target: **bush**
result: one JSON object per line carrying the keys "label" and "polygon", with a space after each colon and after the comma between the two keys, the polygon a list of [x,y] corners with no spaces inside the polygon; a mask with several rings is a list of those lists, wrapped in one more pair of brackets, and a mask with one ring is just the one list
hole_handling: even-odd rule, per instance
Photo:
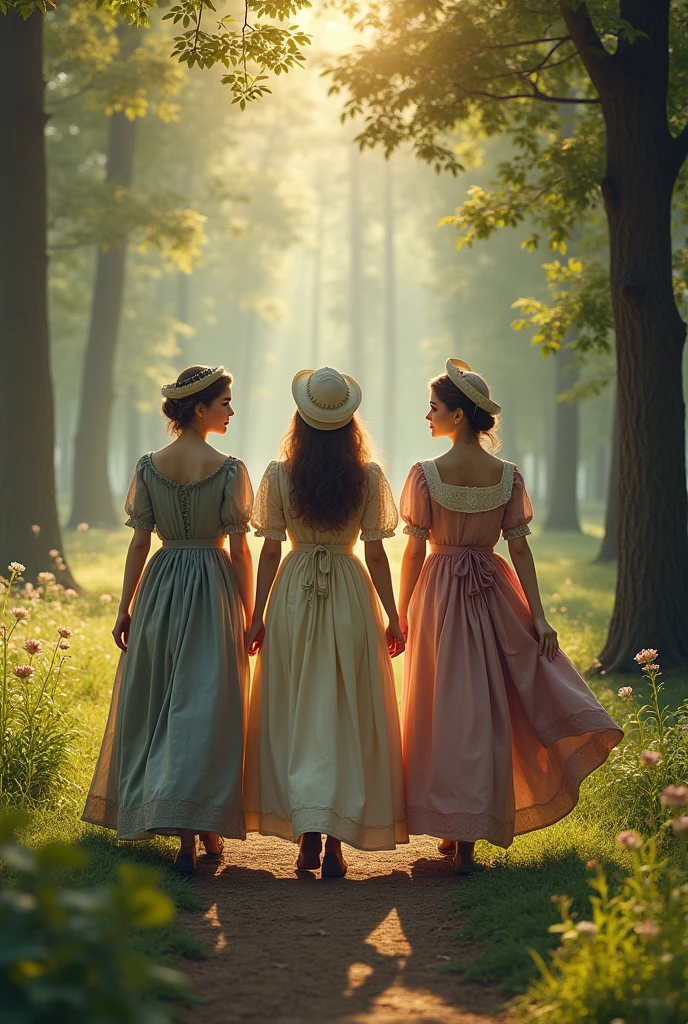
{"label": "bush", "polygon": [[2,581],[3,596],[0,620],[0,802],[23,806],[34,806],[65,790],[69,783],[66,772],[70,756],[70,745],[77,732],[75,720],[62,705],[63,694],[59,691],[61,675],[69,654],[71,631],[65,625],[55,628],[56,638],[47,643],[34,636],[20,641],[21,632],[37,605],[60,596],[52,573],[40,574],[47,578],[40,588],[28,587],[26,604],[8,607],[13,588],[21,579],[22,565],[13,562],[9,567],[10,579]]}
{"label": "bush", "polygon": [[87,889],[71,889],[59,881],[66,868],[79,873],[88,867],[88,856],[73,845],[49,844],[34,853],[17,842],[17,829],[27,820],[16,813],[0,820],[0,859],[12,873],[17,883],[10,886],[5,875],[0,886],[0,1001],[3,1024],[121,1024],[163,1024],[171,1018],[159,1007],[159,997],[181,995],[185,990],[185,980],[179,973],[155,964],[132,946],[132,937],[138,930],[155,928],[168,922],[174,915],[173,903],[157,888],[157,872],[122,862],[117,884]]}

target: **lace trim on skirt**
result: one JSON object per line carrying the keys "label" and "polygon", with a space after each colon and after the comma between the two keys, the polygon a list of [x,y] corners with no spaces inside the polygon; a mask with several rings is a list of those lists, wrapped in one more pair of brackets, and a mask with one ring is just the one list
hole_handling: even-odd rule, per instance
{"label": "lace trim on skirt", "polygon": [[246,839],[245,819],[243,810],[226,806],[214,805],[195,800],[167,798],[152,800],[137,807],[125,809],[119,808],[115,802],[90,794],[87,800],[82,819],[88,822],[115,830],[119,839],[135,839],[157,834],[170,834],[182,829],[214,832],[226,838]]}

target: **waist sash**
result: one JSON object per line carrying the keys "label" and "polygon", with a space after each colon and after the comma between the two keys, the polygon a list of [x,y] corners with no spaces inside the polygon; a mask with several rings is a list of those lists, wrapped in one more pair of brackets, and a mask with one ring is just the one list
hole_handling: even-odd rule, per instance
{"label": "waist sash", "polygon": [[444,545],[430,544],[430,554],[442,555],[451,557],[451,575],[465,582],[467,595],[473,596],[493,586],[497,562],[493,556],[493,547],[476,545]]}
{"label": "waist sash", "polygon": [[322,544],[299,542],[292,542],[292,551],[302,551],[308,553],[301,570],[302,580],[302,586],[306,594],[309,610],[307,639],[310,639],[312,635],[316,598],[326,598],[329,594],[329,579],[332,561],[331,555],[353,556],[353,545]]}
{"label": "waist sash", "polygon": [[220,549],[225,547],[225,536],[208,539],[195,539],[175,540],[163,538],[163,548],[175,550],[192,550],[215,549]]}

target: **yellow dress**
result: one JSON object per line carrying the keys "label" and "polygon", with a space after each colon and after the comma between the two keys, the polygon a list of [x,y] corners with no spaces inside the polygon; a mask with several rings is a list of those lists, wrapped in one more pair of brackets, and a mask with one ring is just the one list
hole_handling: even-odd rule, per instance
{"label": "yellow dress", "polygon": [[367,492],[359,512],[340,533],[313,531],[290,514],[289,479],[284,463],[274,462],[266,469],[255,503],[253,521],[257,536],[283,541],[289,536],[293,547],[281,565],[269,599],[264,645],[258,657],[250,704],[244,795],[247,830],[295,841],[304,831],[324,832],[362,850],[394,849],[396,843],[407,842],[399,722],[392,666],[387,650],[380,605],[369,575],[352,551],[359,528],[364,542],[391,537],[399,519],[389,485],[379,466],[370,463]]}

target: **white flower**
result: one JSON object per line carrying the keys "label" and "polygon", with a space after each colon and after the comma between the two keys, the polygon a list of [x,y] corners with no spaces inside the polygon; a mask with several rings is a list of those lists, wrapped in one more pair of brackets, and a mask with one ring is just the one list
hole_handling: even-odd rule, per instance
{"label": "white flower", "polygon": [[14,561],[9,564],[8,568],[11,573],[20,574],[25,571],[25,566],[18,562]]}
{"label": "white flower", "polygon": [[105,593],[100,595],[100,602],[103,604],[107,604],[111,603],[113,597],[109,594]]}
{"label": "white flower", "polygon": [[634,660],[639,664],[644,665],[652,663],[656,660],[658,653],[656,649],[643,649],[635,656]]}
{"label": "white flower", "polygon": [[584,920],[577,923],[576,928],[579,934],[588,937],[592,937],[598,933],[598,926],[593,922],[588,920]]}
{"label": "white flower", "polygon": [[39,525],[35,524],[31,525],[31,529],[35,536],[37,536],[40,534],[41,528]]}
{"label": "white flower", "polygon": [[53,548],[49,550],[49,557],[56,559],[60,556],[60,553],[58,549]]}
{"label": "white flower", "polygon": [[634,927],[634,932],[644,938],[649,938],[656,937],[661,931],[660,927],[654,922],[650,920],[645,920]]}
{"label": "white flower", "polygon": [[79,523],[76,527],[76,531],[81,533],[86,532],[87,532],[89,528],[89,524],[82,522],[83,523]]}
{"label": "white flower", "polygon": [[623,701],[629,700],[632,696],[633,688],[629,686],[622,686],[618,691],[618,695]]}

